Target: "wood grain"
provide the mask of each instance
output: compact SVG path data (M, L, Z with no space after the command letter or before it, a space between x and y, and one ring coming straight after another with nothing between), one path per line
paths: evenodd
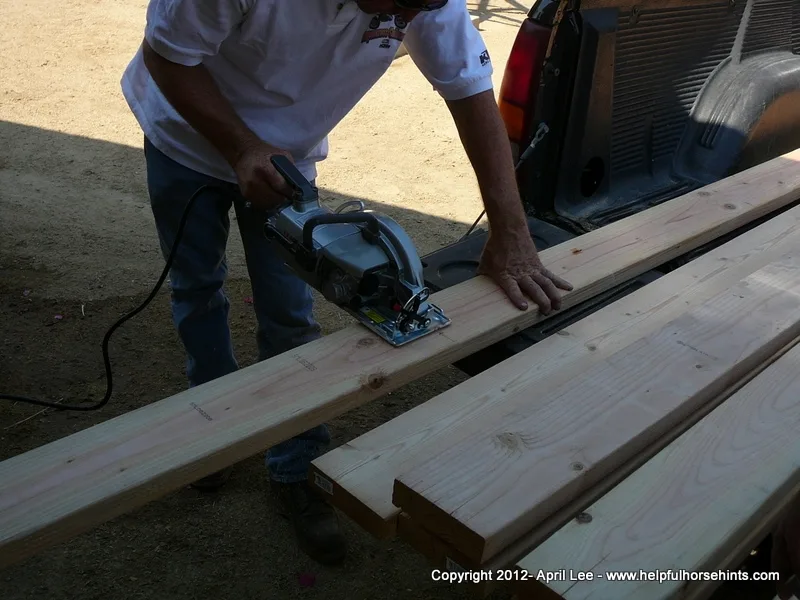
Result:
M757 271L738 284L575 377L551 393L541 396L535 387L518 390L516 410L487 423L482 436L453 445L449 450L396 479L392 501L421 525L482 564L632 456L647 449L656 440L800 334L800 276L796 254Z
M402 512L397 519L397 535L425 556L437 568L452 570L489 570L495 572L499 569L510 569L515 573L519 572L518 563L536 548L634 472L646 464L650 458L682 435L731 396L736 393L800 342L800 338L796 338L729 388L655 442L651 448L633 458L517 540L483 565L475 564L457 550L423 528ZM753 527L746 537L739 539L717 566L718 569L734 569L773 526L780 510L786 507L791 498L781 498L781 503ZM529 581L513 581L499 587L510 588L519 593L519 600L541 600L549 594L542 594L543 586ZM704 582L680 600L701 600L711 595L716 587L715 582ZM486 598L497 586L498 581L482 581L471 588L477 598Z
M434 295L431 299L445 310L454 323L446 329L401 348L392 348L357 324L297 349L139 409L0 463L0 567L19 561L218 470L242 460L500 340L542 319L536 310L518 311L492 281L479 277ZM796 151L541 253L544 264L573 283L576 289L563 298L567 308L788 204L800 197L800 151Z
M775 495L770 502L764 504L759 512L759 516L752 522L746 531L740 531L726 540L723 545L730 550L717 568L721 570L735 570L760 542L773 530L782 516L792 503L797 502L800 497L800 484L796 484L793 490ZM719 586L720 582L711 580L693 583L680 595L679 600L708 600ZM799 600L791 597L785 600Z
M402 514L398 518L397 536L426 558L433 568L443 571L468 571L477 572L479 569L466 569L453 558L454 553L452 549ZM479 580L466 581L461 583L462 587L467 586L472 597L482 599L487 597L498 587L492 577L483 577ZM495 568L499 567L500 563L488 565L482 570L490 572Z
M734 566L752 546L771 527L789 500L796 499L800 484L800 345L795 347L586 511L591 517L591 523L570 523L518 563L519 567L534 575L556 569L588 570L600 575L610 571L713 571ZM542 586L568 600L588 599L651 600L706 597L717 586L704 582L611 582L599 578L591 582L530 582L520 589L520 598L539 598Z
M510 392L534 384L544 393L618 350L656 329L792 249L800 246L800 208L793 208L766 222L580 321L483 373L323 455L312 463L312 481L323 480L334 504L368 531L380 538L393 536L399 510L391 500L393 481L399 475L444 450L457 433L463 439L478 434L487 417L503 411Z

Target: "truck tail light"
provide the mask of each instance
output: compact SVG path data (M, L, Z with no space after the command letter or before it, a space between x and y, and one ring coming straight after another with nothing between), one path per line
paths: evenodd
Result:
M520 145L527 143L546 54L552 31L550 27L543 26L530 19L526 19L519 30L511 51L505 70L499 94L498 105L516 155Z

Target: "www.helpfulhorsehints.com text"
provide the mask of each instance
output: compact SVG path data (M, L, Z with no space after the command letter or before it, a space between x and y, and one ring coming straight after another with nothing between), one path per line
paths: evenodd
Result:
M779 581L781 576L776 572L713 571L663 570L649 571L645 570L592 572L568 569L532 572L522 569L464 570L447 570L433 569L432 580L454 583L508 582L517 581L537 581L545 584L564 581L574 582L589 581L628 582L642 581L663 583L667 582L728 581Z

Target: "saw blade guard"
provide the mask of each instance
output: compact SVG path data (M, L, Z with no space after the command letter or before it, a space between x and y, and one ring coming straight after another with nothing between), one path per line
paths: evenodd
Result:
M449 320L438 307L428 302L430 292L424 282L422 262L409 235L395 220L385 215L366 210L360 201L345 202L333 212L319 204L318 189L309 183L286 157L276 155L271 161L295 191L293 199L265 224L265 234L282 245L288 264L301 272L304 279L329 299L334 301L391 344L397 346L427 334L449 324ZM355 292L368 277L377 274L382 282L377 293L364 298Z

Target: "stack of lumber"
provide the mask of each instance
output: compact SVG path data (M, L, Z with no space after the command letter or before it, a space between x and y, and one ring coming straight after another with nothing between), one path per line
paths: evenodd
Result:
M800 234L800 208L792 208L555 336L319 459L310 475L319 489L369 530L385 538L401 529L427 545L428 554L466 566L513 565L580 509L602 497L609 482L629 464L654 456L686 422L696 421L788 346L797 334L800 298L794 267ZM537 310L517 311L495 285L481 276L433 296L452 320L452 326L401 348L391 348L358 324L279 356L144 407L0 463L0 567L21 560L370 401L542 320ZM541 253L544 264L575 286L563 299L566 309L800 200L800 154L799 150Z
M766 535L788 503L797 499L800 483L800 346L795 346L602 498L586 509L584 518L571 522L518 562L517 567L534 576L519 582L521 598L551 597L576 598L674 598L705 598L717 582L680 580L611 582L604 578L588 582L556 581L545 584L534 579L539 572L553 572L566 566L577 572L661 572L736 570L738 562ZM555 594L541 595L541 587Z
M800 256L800 251L770 264L669 323L556 386L524 385L505 397L502 416L494 415L465 434L458 428L440 453L396 477L393 500L410 518L465 555L472 564L484 564L580 494L612 475L617 466L651 451L650 447L738 382L745 375L768 361L800 334L800 270L795 267Z
M668 569L693 571L736 564L765 533L800 484L800 472L792 458L800 455L800 380L791 372L800 354L794 347L800 332L800 208L791 208L533 347L314 461L311 480L351 517L378 537L402 536L443 568L490 569L506 567L535 574L560 570ZM617 239L611 227L577 239L578 257L595 251L586 241L593 235L607 235L606 246L638 253L657 236L664 245L656 260L692 249L697 238L714 239L725 225L713 208L734 209L800 197L800 152L794 152L618 223L628 235ZM668 598L679 588L701 597L720 582L664 583L588 581L543 582L529 576L513 583L522 597L605 598ZM632 272L609 265L618 283L630 277ZM595 273L606 265L600 255L593 255ZM774 458L775 470L762 469ZM646 513L647 528L636 518Z

